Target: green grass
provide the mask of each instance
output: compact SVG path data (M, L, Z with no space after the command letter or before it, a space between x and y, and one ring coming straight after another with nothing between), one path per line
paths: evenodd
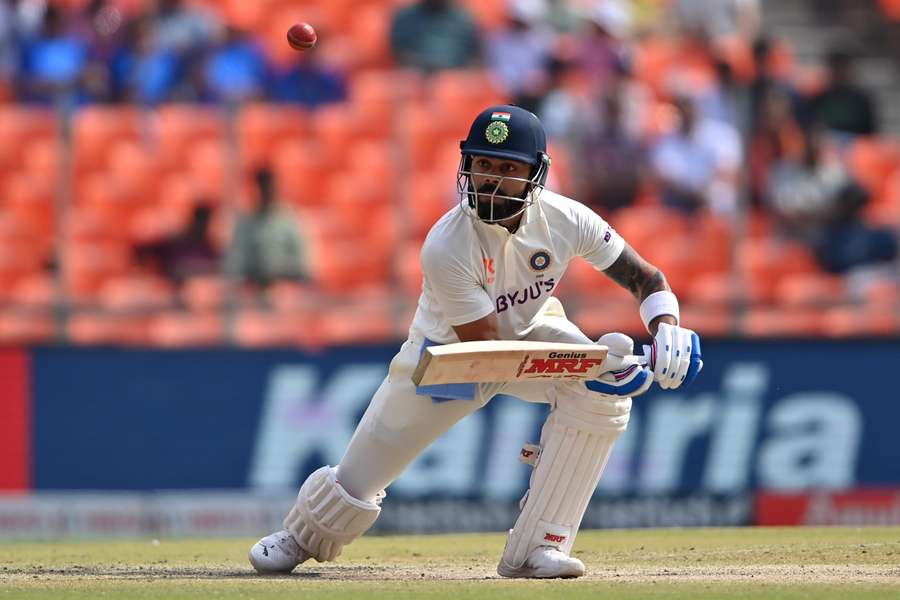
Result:
M503 580L493 571L505 540L501 534L439 536L365 537L348 547L336 563L303 564L291 576L258 577L246 561L246 552L253 540L194 540L10 543L0 544L0 599L145 598L185 599L206 598L306 598L431 598L542 599L596 597L608 600L652 597L695 600L720 598L855 599L900 598L900 528L749 528L745 529L693 529L610 531L581 532L574 551L588 566L588 576L576 580L554 581Z

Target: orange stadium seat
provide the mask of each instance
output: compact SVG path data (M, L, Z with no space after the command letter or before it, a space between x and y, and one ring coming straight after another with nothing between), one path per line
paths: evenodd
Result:
M387 139L392 133L394 125L394 116L396 107L400 104L402 96L402 89L396 81L403 76L388 70L367 70L356 73L349 81L349 100L360 134L367 137L377 139Z
M61 161L58 142L54 139L35 139L27 144L22 151L23 171L38 178L51 182L56 183L60 173Z
M65 259L63 266L63 279L66 292L77 302L94 302L96 295L104 281L113 276L124 274L132 265L130 248L120 241L105 239L90 239L82 240L74 238L64 243L63 252Z
M237 182L240 178L241 169L231 161L231 155L227 151L227 145L220 140L200 140L193 144L186 163L186 171L192 180L196 193L201 196L211 198L219 198L238 187Z
M423 103L409 105L406 110L402 111L398 119L401 134L404 141L410 166L415 171L432 168L436 152L444 140L448 138L447 124L441 120L436 118L432 111Z
M52 183L41 178L26 174L12 173L5 179L0 197L0 212L8 214L18 221L24 222L32 229L32 233L45 243L49 242L54 232L55 218L55 190Z
M506 22L507 8L505 2L496 0L463 0L461 4L467 9L474 18L479 28L488 31L494 30L502 26Z
M349 153L349 167L353 175L347 179L352 180L359 191L365 191L377 196L382 200L389 202L399 178L397 166L394 160L393 144L386 141L364 141L353 145Z
M356 124L353 111L350 106L342 104L332 104L323 107L311 114L311 128L316 153L327 167L334 168L341 166L352 144L359 140L356 130Z
M360 300L351 304L324 308L316 317L318 332L321 340L331 345L386 342L393 339L395 328L390 302L384 295L374 294L360 294Z
M142 243L175 234L183 229L188 222L190 205L182 205L171 203L162 203L156 206L146 206L137 209L129 218L128 222L124 224L123 229L127 239L134 243Z
M148 322L147 329L148 338L153 344L166 347L212 346L221 344L224 339L224 327L220 316L215 314L172 311L157 314L151 317Z
M402 293L408 296L412 299L416 299L421 292L423 283L420 259L421 244L417 241L403 243L399 251L396 266L396 274L399 281Z
M826 310L822 316L822 325L824 334L831 337L872 336L896 335L900 324L896 309L874 309L856 306L843 306Z
M236 316L234 327L235 339L238 345L248 347L292 346L300 343L300 339L313 339L312 329L316 324L316 320L293 313L288 313L254 310L241 310Z
M128 344L133 345L144 344L149 341L146 334L147 316L119 315L111 315L100 313L91 313L79 312L70 316L67 325L67 337L71 343L83 345L117 345Z
M474 116L489 106L507 101L506 97L489 71L480 69L444 70L432 76L428 90L430 94L429 105L433 118L444 124L448 132L460 139L464 138Z
M101 306L109 310L126 311L168 308L174 304L175 294L173 285L169 280L156 275L136 273L110 277L100 288L98 294L98 299Z
M113 144L119 141L137 141L141 140L142 118L140 109L133 106L113 106L96 105L85 107L74 113L72 126L73 152L77 169L96 169L106 164L107 156Z
M37 308L50 308L56 300L57 289L53 274L35 271L19 279L12 289L9 298L13 303L21 306Z
M810 251L799 244L780 241L772 239L747 239L741 241L737 247L737 263L745 276L764 288L767 294L774 294L775 286L785 277L800 274L817 272L818 268Z
M741 321L741 332L746 335L757 337L804 337L821 335L823 331L822 312L818 309L801 308L797 309L765 308L751 308L743 317Z
M295 206L318 207L326 205L328 200L325 194L328 180L333 173L318 153L315 145L306 141L291 141L281 143L274 154L272 167L278 183L279 195Z
M248 2L245 0L221 0L217 4L217 9L221 12L220 16L227 24L236 28L246 31L253 31L261 27L265 21L266 17L267 2L259 0L254 2Z
M313 271L313 280L321 291L328 293L343 293L367 287L385 285L390 271L390 262L383 257L366 251L365 245L350 241L332 242L321 246L316 253L316 261Z
M105 203L99 202L87 205L71 207L68 214L66 232L71 239L76 241L105 240L124 240L127 233L122 226L121 217L113 203Z
M886 279L880 279L867 284L864 293L864 299L866 306L872 309L900 309L900 284Z
M410 233L415 239L422 240L433 225L442 215L455 205L456 199L452 186L453 182L445 182L432 174L418 172L407 178L407 201L402 210L407 219L405 226Z
M347 13L346 20L339 21L347 24L348 36L352 41L355 52L355 69L385 68L392 64L392 57L390 49L389 40L391 21L391 12L383 4L375 3L369 3Z
M53 340L55 332L53 319L50 313L38 313L9 310L0 311L0 344L29 344L49 342Z
M556 289L556 293L561 297L566 298L570 297L582 300L588 298L593 298L601 304L611 301L622 302L626 301L631 297L629 293L607 276L594 268L591 264L582 259L578 258L571 261L562 280Z
M624 239L641 254L644 247L659 235L670 237L683 235L688 230L688 219L680 213L659 205L633 205L622 208L609 217L609 222Z
M877 137L871 136L869 137L859 137L853 140L847 152L847 160L851 173L859 183L867 189L876 202L884 195L889 175L900 166L900 149L896 142Z
M874 224L896 227L900 225L900 167L897 167L886 179L881 196L872 198L864 210L864 215L867 221Z
M734 313L724 307L712 307L705 305L699 305L687 304L681 308L681 321L684 325L698 332L703 336L715 336L720 337L730 335L733 331L735 323Z
M58 130L56 115L52 110L31 108L13 104L0 105L0 168L8 168L13 169L21 166L23 157L22 149L30 142L40 140L51 141L55 142Z
M842 302L845 296L844 283L840 277L823 273L799 273L784 278L776 285L774 298L777 303L786 307L795 307L833 305Z
M255 103L243 107L237 117L236 126L240 144L242 163L251 167L270 165L277 155L277 149L282 142L301 141L307 136L308 115L302 108L261 103Z
M304 284L286 281L279 281L271 284L265 291L266 302L277 311L283 313L292 313L297 314L314 312L318 302L317 294L308 285Z
M222 277L215 275L197 275L187 279L182 285L180 292L181 299L185 306L194 313L213 312L218 311L224 305L227 283Z
M706 273L693 278L684 291L685 298L696 304L717 308L733 306L743 301L752 305L765 303L771 300L773 291L769 286L763 285L756 279L748 279L737 273L737 279L729 272Z
M606 302L597 300L585 301L582 307L566 307L567 316L581 328L583 332L591 338L596 339L603 334L615 331L621 332L638 339L642 339L648 335L640 317L639 311L634 301ZM640 352L639 346L636 350Z
M162 171L158 157L145 144L129 141L122 141L114 144L109 153L107 178L123 198L137 202L150 202L154 201Z
M225 123L222 112L213 108L191 105L172 104L159 106L152 118L154 147L157 155L164 166L171 168L181 168L187 160L196 142L202 140L223 140L225 136Z

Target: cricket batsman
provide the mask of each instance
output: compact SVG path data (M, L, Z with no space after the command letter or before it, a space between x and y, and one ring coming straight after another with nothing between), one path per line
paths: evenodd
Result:
M423 287L408 337L390 364L389 372L372 399L339 465L321 467L306 478L281 530L263 538L250 549L250 562L259 573L287 573L308 559L332 562L345 546L366 532L378 518L386 489L418 454L461 419L500 393L551 405L538 444L525 446L533 471L497 569L501 576L515 578L581 577L586 566L571 554L577 531L614 445L627 426L632 398L644 393L654 380L665 390L689 384L703 368L698 334L680 326L678 301L659 270L639 256L611 226L583 204L545 189L550 164L543 125L534 114L517 106L503 105L488 108L476 116L462 147L456 187L461 201L430 229L421 251ZM523 340L593 344L566 316L560 301L553 295L570 261L579 256L632 293L638 302L641 319L653 337L646 366L640 363L590 381L541 381L433 386L418 389L410 379L425 346L477 340ZM608 333L599 339L616 356L632 355L633 341L622 333Z

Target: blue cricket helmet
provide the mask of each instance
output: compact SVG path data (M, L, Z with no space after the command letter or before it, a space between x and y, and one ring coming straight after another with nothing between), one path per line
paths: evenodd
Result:
M514 105L497 105L485 109L475 118L466 139L459 143L463 156L482 155L500 158L506 158L527 163L533 166L539 166L545 163L549 164L545 131L538 117L529 111Z
M520 213L533 202L533 192L539 192L545 184L551 160L547 152L546 134L539 118L529 111L514 105L496 105L483 110L474 120L466 138L460 142L461 158L458 174L458 188L463 206L475 211L483 221L492 222L510 218ZM519 161L532 166L525 196L521 198L507 197L495 192L491 197L509 200L500 210L491 203L487 215L484 209L488 206L483 199L479 209L479 198L470 185L471 167L471 157L477 155Z

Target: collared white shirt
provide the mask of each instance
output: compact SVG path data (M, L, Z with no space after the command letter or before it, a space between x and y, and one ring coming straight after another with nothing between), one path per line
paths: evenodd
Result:
M517 231L513 234L500 225L484 223L465 212L458 206L447 212L431 229L421 249L423 287L410 330L411 335L422 336L438 343L450 343L459 341L452 327L478 320L493 312L497 315L500 339L520 339L528 333L561 280L570 261L581 256L599 270L607 269L622 252L625 242L607 222L583 204L544 189L536 201L525 211Z

